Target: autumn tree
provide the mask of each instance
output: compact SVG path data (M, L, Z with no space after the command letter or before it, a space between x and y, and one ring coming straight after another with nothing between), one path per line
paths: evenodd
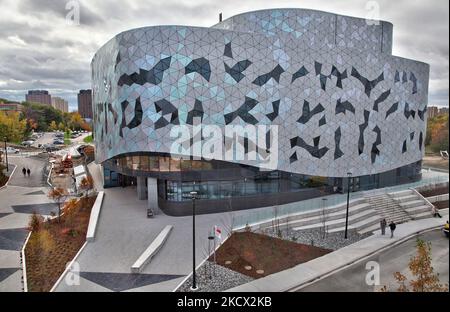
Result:
M448 114L443 114L429 119L427 123L427 132L425 140L425 144L430 147L433 152L438 152L442 150L447 150L448 152L449 146L449 123Z
M9 142L19 142L23 140L27 127L27 123L25 119L20 119L20 113L16 112L10 113L0 112L0 137L2 141L5 136Z
M411 258L408 267L413 277L413 279L409 281L409 289L407 284L408 280L404 275L399 272L394 273L394 277L399 285L397 291L402 292L448 292L448 285L441 284L439 280L439 274L434 272L432 265L431 250L431 242L426 242L420 239L417 239L417 254ZM387 290L386 286L383 290Z
M92 188L93 189L94 184L93 180L91 176L85 176L81 181L79 186L80 190L86 191L85 192L85 198L86 200L89 196L89 192Z
M49 127L51 131L55 131L58 130L58 126L56 122L54 121L52 121L49 126Z
M48 194L48 197L52 199L58 206L58 222L60 222L61 212L61 204L65 202L66 196L65 192L63 188L58 188L54 187L56 188L52 188Z

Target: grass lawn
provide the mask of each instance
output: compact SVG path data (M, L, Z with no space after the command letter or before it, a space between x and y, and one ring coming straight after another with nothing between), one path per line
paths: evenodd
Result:
M62 215L60 223L56 219L40 224L39 230L33 231L27 244L25 251L27 270L28 291L33 292L48 292L53 286L65 269L67 263L71 261L85 242L87 229L89 221L91 209L96 197L92 196L83 203L83 199L78 200L66 213Z
M218 264L251 277L258 278L282 271L332 252L332 250L297 243L272 237L266 235L249 232L237 232L232 234L216 252L216 260ZM257 270L264 270L263 274L257 273ZM252 266L249 270L245 266ZM230 260L232 263L225 263Z
M93 138L92 135L90 135L86 137L82 140L86 143L91 143L93 142Z

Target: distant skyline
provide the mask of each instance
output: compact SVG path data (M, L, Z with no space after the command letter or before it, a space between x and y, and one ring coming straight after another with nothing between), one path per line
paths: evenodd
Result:
M214 0L198 0L194 1L180 0L150 1L136 0L91 1L39 0L0 0L0 9L2 16L0 23L0 98L24 102L27 91L33 89L47 89L51 94L68 100L70 112L77 109L77 94L80 89L91 89L90 62L95 52L104 44L118 33L132 28L155 25L183 25L207 27L218 23L218 14L222 11L224 20L233 15L253 10L273 8L306 8L365 18L371 13L365 6L374 3L379 6L379 19L394 23L394 37L393 54L425 62L431 65L429 95L429 106L448 106L449 98L449 2L440 0L402 0L396 1L382 0L376 1L354 0L337 1L323 0L305 0L301 1L283 0L274 1L254 0L230 0L225 2ZM66 18L73 5L80 4L80 25L70 25Z

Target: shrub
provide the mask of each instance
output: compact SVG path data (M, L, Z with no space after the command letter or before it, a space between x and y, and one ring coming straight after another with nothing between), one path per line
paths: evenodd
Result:
M29 230L33 232L37 232L40 230L43 220L42 216L37 215L34 211L33 213L30 217L29 226Z

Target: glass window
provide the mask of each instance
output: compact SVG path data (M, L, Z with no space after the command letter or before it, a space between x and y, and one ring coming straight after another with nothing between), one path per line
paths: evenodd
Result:
M149 156L140 156L140 170L147 171L149 171Z
M198 171L203 170L204 162L205 161L196 160L192 160L191 163L192 170L196 170Z
M150 156L150 161L149 165L150 167L150 171L159 171L159 157L155 156Z
M181 160L180 161L180 166L182 171L190 171L192 167L191 164L191 160L187 160L183 159Z
M170 171L180 171L180 159L176 158L169 158L170 160Z
M165 172L170 171L170 158L168 157L160 157L159 160L160 170L161 172Z

